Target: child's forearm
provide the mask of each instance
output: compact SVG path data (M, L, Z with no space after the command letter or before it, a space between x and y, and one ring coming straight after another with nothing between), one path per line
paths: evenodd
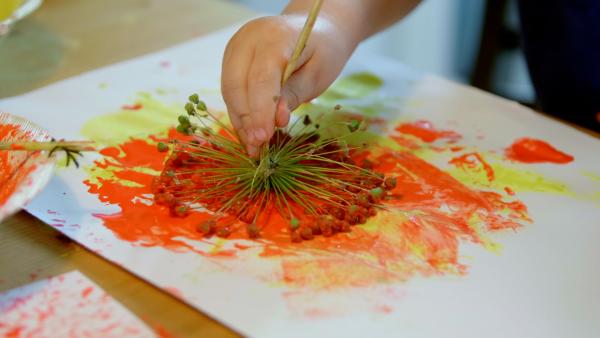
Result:
M320 15L325 17L330 21L336 24L342 31L347 32L356 44L376 33L384 29L401 19L413 10L420 2L420 0L326 0L323 4ZM283 14L298 14L308 12L314 0L291 0L282 13Z

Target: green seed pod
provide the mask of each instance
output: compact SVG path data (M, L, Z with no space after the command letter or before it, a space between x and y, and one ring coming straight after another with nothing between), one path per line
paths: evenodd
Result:
M359 129L361 122L357 120L352 120L348 122L348 125L347 125L350 132L354 132Z
M180 134L188 135L189 133L189 126L178 125L176 128L177 132L182 133Z
M188 102L188 103L185 104L185 109L189 115L193 115L195 111L194 106L193 104Z
M159 142L157 145L157 148L160 153L165 152L169 150L169 146L163 142Z
M189 127L191 124L189 119L188 116L182 115L181 114L178 118L179 123L184 126Z
M196 106L198 110L203 111L207 111L207 107L204 101L199 101Z
M359 211L359 207L356 205L350 205L348 208L348 212L350 215L354 215L355 214Z
M195 104L198 104L200 102L198 94L193 94L189 96L189 101Z
M380 199L383 195L384 191L381 187L376 187L378 188L371 189L370 192L371 196L376 199Z
M300 225L300 221L296 218L292 218L290 221L290 228L291 230L295 230L299 228Z

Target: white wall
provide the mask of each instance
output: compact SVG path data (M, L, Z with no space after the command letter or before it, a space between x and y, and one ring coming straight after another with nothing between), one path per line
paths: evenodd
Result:
M458 46L457 41L459 14L459 9L464 0L426 0L408 17L400 23L366 41L364 47L397 59L411 66L458 80L465 80L464 69L460 69L457 52ZM280 12L288 1L282 0L236 0L258 11L272 14ZM472 44L466 48L463 44L461 50L466 51L476 49ZM479 0L475 0L476 3L483 3ZM478 8L473 11L477 14ZM476 40L478 44L478 35Z
M481 0L424 0L418 8L400 23L366 41L362 47L394 58L412 67L431 72L461 82L467 82L475 62L479 45L485 2ZM522 57L519 53L512 53L501 57L498 71L494 74L495 88L500 92L516 98L526 100L531 98L532 92ZM232 0L267 14L275 14L280 12L288 0ZM513 16L516 9L512 8Z

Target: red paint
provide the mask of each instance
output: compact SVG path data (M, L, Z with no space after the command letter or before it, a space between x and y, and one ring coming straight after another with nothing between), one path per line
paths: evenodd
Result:
M86 288L82 291L81 295L83 298L87 298L94 290L94 288L92 287L88 287Z
M6 332L6 338L16 338L21 337L21 333L24 329L25 328L21 326L17 326L10 330L11 331Z
M510 195L510 196L514 196L515 194L515 192L509 187L505 187L504 189L506 193Z
M175 287L168 286L163 288L165 291L178 298L183 299L183 294L179 289Z
M541 140L530 138L522 138L517 140L508 148L507 148L505 153L507 157L512 160L524 163L549 163L564 164L572 162L575 158L573 156L558 150L548 143Z
M35 287L28 287L3 295L3 305L0 309L0 337L94 337L99 335L103 337L128 337L137 332L139 334L141 326L130 317L126 317L119 306L104 292L98 292L92 293L93 286L90 281L70 274L67 280L63 278L55 277L37 283Z
M30 174L38 167L34 161L42 152L22 152L0 151L0 205L4 205L8 200L17 190L21 185L26 184ZM20 125L10 124L4 124L0 126L0 140L7 141L31 141L31 133L21 130Z
M387 305L382 305L375 307L375 312L381 313L384 314L389 314L393 312L394 310L393 308Z
M123 104L122 109L129 110L139 110L143 108L143 105L140 103L136 103L132 105L124 105Z
M174 338L175 336L167 330L167 329L160 325L157 324L153 326L154 333L160 338Z
M110 203L121 207L121 212L114 214L95 214L95 216L103 220L104 224L120 238L144 246L160 246L176 250L195 250L177 237L199 240L203 240L203 235L196 230L196 226L207 219L210 215L203 213L194 213L186 218L172 218L167 207L154 205L152 198L144 200L151 205L136 201L134 198L152 193L152 183L155 176L133 170L136 167L144 167L158 171L162 169L165 154L157 152L155 144L148 140L133 139L117 147L105 148L101 152L106 158L95 163L98 168L105 168L109 166L117 166L116 179L108 179L98 178L100 185L92 184L88 181L84 182L89 188L90 193L97 194L100 201ZM141 187L123 187L118 180L127 180L141 185Z
M487 177L489 182L492 182L495 178L495 174L493 169L483 158L479 153L469 153L454 158L449 161L449 163L454 165L458 167L465 167L471 169L480 168L485 171Z
M461 138L461 135L453 131L445 130L440 130L436 129L431 122L424 120L420 120L410 123L405 123L398 126L396 130L403 134L408 134L416 137L420 139L425 142L430 143L435 141L439 139L448 139L451 141L455 141Z

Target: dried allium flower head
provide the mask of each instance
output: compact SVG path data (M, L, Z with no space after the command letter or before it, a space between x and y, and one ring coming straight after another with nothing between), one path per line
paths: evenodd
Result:
M254 239L260 236L262 220L261 216L275 211L288 221L292 241L309 240L319 235L328 237L340 232L348 232L353 225L366 223L367 218L375 215L388 191L395 186L395 180L372 171L372 163L365 160L363 165L357 165L349 155L357 149L350 149L342 140L343 136L321 139L318 128L308 116L298 119L284 130L278 129L268 144L262 146L258 160L249 157L231 129L208 111L205 103L194 93L185 106L187 115L179 116L178 131L190 137L186 140L171 140L170 145L158 143L158 151L171 151L162 173L155 181L154 190L156 203L168 206L174 216L185 217L190 210L199 208L211 211L214 215L214 219L198 226L198 230L208 236L214 234L225 237L232 233L227 223L216 221L227 218L246 223L247 236ZM361 123L355 119L346 123L348 133L353 133L360 129Z

